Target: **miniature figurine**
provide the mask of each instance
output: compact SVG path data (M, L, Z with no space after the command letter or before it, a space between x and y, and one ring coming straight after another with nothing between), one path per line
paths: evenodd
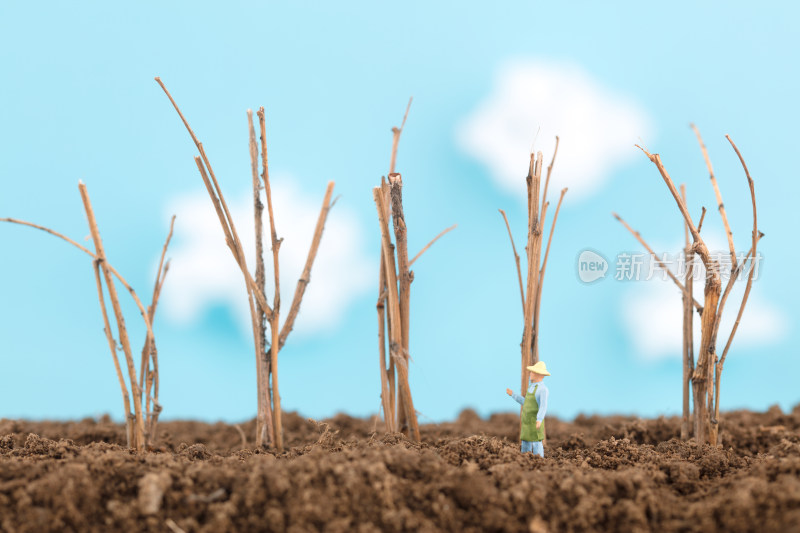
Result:
M545 437L544 419L548 405L549 390L542 382L545 376L550 376L543 361L539 361L535 365L526 367L529 372L529 386L525 397L516 394L510 389L506 389L507 394L522 405L521 426L521 452L533 452L544 458L543 442Z

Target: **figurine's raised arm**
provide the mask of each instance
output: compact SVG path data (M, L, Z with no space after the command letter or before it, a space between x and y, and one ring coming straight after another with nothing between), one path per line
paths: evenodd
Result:
M512 390L507 388L506 391L509 396L510 396L521 405L524 405L524 401L525 401L524 397L514 393Z

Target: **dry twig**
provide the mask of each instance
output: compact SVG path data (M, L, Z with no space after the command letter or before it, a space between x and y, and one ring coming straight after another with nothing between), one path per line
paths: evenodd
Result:
M534 329L537 325L533 323L535 310L535 294L538 286L540 270L539 261L539 254L542 234L539 217L539 194L542 160L542 155L540 151L537 155L531 154L529 172L527 177L529 205L528 236L526 249L528 259L526 297L524 315L524 328L522 344L522 355L521 372L522 376L521 391L526 390L526 367L535 363L533 359L533 347L536 341L534 336L538 334Z
M152 344L146 338L141 357L140 387L144 386L144 395L146 419L146 444L150 445L156 434L156 427L162 407L159 403L159 396L160 384L157 352L152 349ZM166 253L174 231L175 216L173 215L170 222L170 228L161 253L150 306L148 308L148 318L152 326L154 320L159 298L169 267L169 261L165 262ZM148 363L152 359L153 366L152 371L148 371ZM151 398L153 406L151 410Z
M517 253L509 223L505 211L501 209L498 210L502 215L506 225L513 252L517 270L519 286L521 298L523 314L525 313L525 295L520 264L520 257Z
M398 391L405 415L410 417L415 440L419 440L418 427L414 427L415 416L409 416L414 412L413 402L408 385L408 371L407 360L402 352L403 348L402 323L399 291L398 287L397 272L388 224L388 218L383 200L383 196L380 188L374 188L373 194L377 209L382 241L382 248L386 269L386 280L388 288L387 296L391 326L389 330L390 336L389 345L390 357L394 362L399 376ZM398 416L398 424L402 418Z
M390 167L388 175L391 175L395 173L395 168L399 141L407 119L413 99L413 97L410 97L401 123L400 127L392 127L393 141L390 162Z
M634 230L621 216L614 212L612 212L613 217L620 222L637 240L648 252L656 262L659 267L665 272L681 291L681 292L689 297L698 311L702 311L702 305L694 299L687 289L677 278L652 249L643 238L639 232Z
M115 367L119 382L123 398L123 402L126 422L126 429L127 447L132 448L134 440L134 429L129 394L124 378L117 354L117 343L113 337L105 303L100 272L100 260L96 259L93 263L99 300L104 324L104 330Z
M422 248L409 262L408 265L409 267L413 265L416 260L425 252L439 239L443 236L457 227L457 223L447 228L442 231Z
M719 210L725 230L728 242L730 252L732 268L736 268L737 262L732 233L720 191L708 153L698 128L692 123L690 125L696 136L704 158L715 194Z
M146 310L132 287L107 260L86 186L79 181L79 188L96 251L94 253L72 239L49 228L29 222L12 218L0 218L1 221L35 228L61 239L77 248L92 258L105 335L112 355L123 398L127 429L126 436L128 446L142 451L146 445L146 430L143 405L143 393L141 382L138 381L126 328L113 278L116 277L129 293L137 306L144 321L147 332L145 346L149 347L143 355L153 357L155 364L153 377L157 380L157 354L151 320L151 311ZM112 334L107 312L100 274L101 270L109 292L109 296L117 323L120 342L123 350L134 401L133 414L131 412L129 392L117 354L117 344ZM154 303L150 305L153 314L159 291L162 286L167 267L163 262L163 253L154 293Z
M693 296L694 257L691 248L688 225L683 221L685 242L684 254L686 266L685 283L685 290L682 294L683 310L683 372L682 405L681 440L688 441L691 430L690 421L691 406L690 401L691 376L694 370L693 312ZM682 200L686 203L686 193L685 184L680 187ZM699 225L701 225L705 214L704 209Z
M105 262L105 252L86 187L83 183L79 183L79 188L86 213L97 256L97 260L100 264L105 280L113 310L117 323L119 338L125 355L134 398L134 412L136 427L134 434L134 446L140 450L144 448L145 423L142 411L142 389L136 381L136 375L127 330L116 290L111 273ZM153 343L152 331L148 323L148 342Z
M706 277L703 308L701 315L701 341L696 363L692 369L692 328L690 312L684 308L684 383L690 373L694 400L694 435L698 443L707 442L715 446L718 435L720 380L724 362L747 301L753 280L758 240L764 235L758 231L754 184L741 154L731 139L726 136L734 149L744 169L749 185L753 214L752 246L741 264L736 261L732 235L720 192L706 148L696 127L692 125L702 151L716 196L721 217L726 230L733 267L730 278L722 295L720 265L711 258L709 251L700 234L705 208L698 225L695 229L686 207L685 188L680 195L657 154L652 154L640 147L657 168L673 196L684 218L686 238L686 259L697 253L706 269ZM751 268L739 312L721 358L717 359L716 343L719 326L727 298L739 274L749 260ZM688 393L684 389L684 406L682 436L686 438ZM693 267L687 268L687 287L684 291L685 299L691 296L690 274ZM693 244L689 245L688 234L692 235Z
M215 209L224 233L226 242L243 274L247 291L256 348L258 397L257 445L261 445L267 438L267 426L271 427L271 438L279 452L283 450L282 423L278 382L278 354L292 329L304 294L310 279L311 269L316 256L329 210L334 183L329 182L305 265L297 285L291 305L282 328L279 325L280 310L279 251L281 241L276 233L268 168L265 117L263 106L258 112L261 136L262 179L267 201L273 258L275 294L272 308L268 305L264 292L263 246L261 242L262 212L257 174L257 150L252 112L248 111L251 165L255 208L256 246L260 263L257 263L256 280L251 276L246 264L244 252L220 187L204 149L161 79L156 77L157 82L165 93L187 129L200 154L195 161ZM269 351L265 353L266 345L265 320L270 322L271 340ZM272 378L270 395L269 386L270 373Z
M554 216L553 222L551 226L544 257L540 271L538 283L536 290L536 298L533 323L536 334L535 341L533 348L534 353L533 356L534 361L538 361L538 331L539 317L543 287L543 282L546 271L550 248L560 209L564 197L568 189L564 188L561 192ZM548 170L548 180L550 171L552 167L552 163ZM545 209L543 209L542 219L544 220Z
M719 400L721 375L725 361L733 339L737 330L747 302L752 285L756 268L755 262L757 258L757 244L763 234L758 231L756 200L754 188L754 182L750 174L746 164L738 148L728 134L726 138L732 146L738 157L745 173L747 180L751 198L753 221L751 250L748 255L751 263L747 281L738 313L727 342L725 346L721 357L716 365L714 388L715 392L714 407L715 435L716 437L716 426L719 420ZM736 277L732 275L729 284L732 284L738 275L738 272Z
M527 367L538 361L539 323L543 283L555 228L562 203L567 190L565 187L561 192L549 233L543 261L542 256L543 232L549 206L547 196L549 184L557 153L560 139L556 137L555 149L550 163L547 169L543 192L540 198L542 166L543 157L541 151L535 154L531 151L526 179L527 191L527 239L525 248L527 260L525 282L524 284L519 255L516 250L508 218L503 210L499 210L504 220L511 244L517 271L517 275L523 311L523 333L521 345L521 391L527 390Z
M415 275L410 269L411 265L440 238L456 227L447 228L426 245L416 256L409 260L407 244L407 229L403 210L402 191L403 182L400 174L395 172L398 146L411 104L410 99L400 127L392 128L393 138L388 181L382 177L380 186L373 189L373 196L376 206L381 236L381 245L378 300L376 306L379 324L378 330L382 405L384 412L386 431L392 432L407 428L412 439L419 441L420 437L417 416L411 395L409 382L410 296L410 287ZM390 218L394 229L395 244L392 243L389 227ZM387 364L387 330L388 334L388 369Z

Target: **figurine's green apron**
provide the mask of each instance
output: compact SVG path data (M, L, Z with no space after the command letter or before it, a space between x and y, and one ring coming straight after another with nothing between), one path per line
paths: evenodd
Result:
M545 425L543 420L539 429L536 428L536 419L538 414L539 406L534 396L539 385L536 385L533 391L527 394L522 409L521 422L521 440L528 441L543 441L545 438Z

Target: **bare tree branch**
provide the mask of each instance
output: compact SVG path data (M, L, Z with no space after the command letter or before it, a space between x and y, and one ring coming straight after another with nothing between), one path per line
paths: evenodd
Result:
M325 195L316 226L315 231L302 274L298 280L291 306L283 326L280 332L278 351L285 343L286 339L293 328L294 322L298 313L303 296L310 279L311 270L317 253L329 211L331 198L334 186L334 181L328 183ZM275 350L274 344L269 351Z
M499 208L499 211L503 217L506 225L513 252L517 270L518 276L519 286L522 304L523 316L525 312L525 296L520 263L520 257L517 252L515 246L512 234L508 220L505 211Z
M670 270L641 236L639 232L634 230L621 216L614 212L612 212L613 217L620 222L637 240L648 252L656 262L660 268L662 268L681 291L683 293L688 295L688 297L692 300L695 307L698 311L702 311L702 305L694 299L684 286Z
M763 234L758 231L756 201L754 187L754 182L751 176L744 160L739 150L730 137L727 134L726 137L738 156L746 175L750 192L753 216L753 220L752 241L751 250L748 254L751 258L751 266L742 300L737 317L719 363L720 372L725 361L729 349L738 327L751 290L755 269L755 263L757 256L757 244Z
M539 280L536 292L536 300L534 312L534 322L538 327L540 310L543 288L543 282L546 271L550 248L561 205L564 197L568 189L564 188L561 192L550 230L542 266L539 275ZM536 333L536 342L534 345L534 359L538 359L538 330Z
M719 211L723 222L727 237L730 252L732 268L736 268L737 262L732 233L729 223L719 187L712 166L707 150L698 128L692 122L690 126L696 135L699 144L707 167L709 172L711 182L715 193Z
M426 251L439 239L443 236L457 227L457 224L454 224L441 232L435 237L418 252L409 262L408 266L411 267L418 258Z
M392 127L393 141L390 162L390 167L388 175L394 174L395 170L396 160L399 142L413 99L413 97L410 97L404 115L402 122L400 127Z

